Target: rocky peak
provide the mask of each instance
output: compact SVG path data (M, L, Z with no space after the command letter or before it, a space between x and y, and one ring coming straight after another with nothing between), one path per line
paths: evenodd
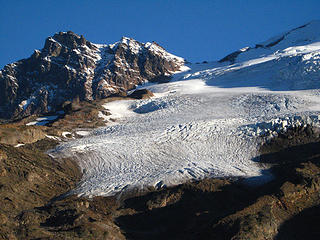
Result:
M79 47L88 43L84 37L82 36L84 35L79 36L71 31L67 31L69 32L61 32L57 33L51 38L48 39L52 39L56 41L62 45L66 46L67 48L74 49Z
M65 52L70 51L81 48L86 47L92 48L92 46L82 35L80 36L70 31L66 32L61 32L57 33L53 36L46 39L44 47L42 50L43 54L45 54L53 56L59 56L61 52Z
M172 74L185 64L183 59L169 53L155 42L141 43L131 38L123 37L120 41L113 44L94 44L88 41L84 37L69 31L56 33L52 37L48 37L42 50L35 50L31 57L5 66L0 72L0 118L11 118L22 117L34 114L42 114L59 109L63 102L78 98L82 100L91 100L108 97L112 95L126 95L126 92L147 81L159 81L168 80Z

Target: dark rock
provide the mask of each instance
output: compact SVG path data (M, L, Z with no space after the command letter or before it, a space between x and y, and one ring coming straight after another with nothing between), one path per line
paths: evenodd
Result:
M135 90L134 92L127 96L129 97L137 99L146 99L151 97L154 96L153 94L150 90L144 89L138 89L140 90Z
M63 110L67 113L72 112L72 102L70 101L66 101L61 105L63 106L61 106Z
M239 50L237 51L236 51L226 56L220 60L219 61L220 63L227 62L234 63L239 54L240 54L243 52Z

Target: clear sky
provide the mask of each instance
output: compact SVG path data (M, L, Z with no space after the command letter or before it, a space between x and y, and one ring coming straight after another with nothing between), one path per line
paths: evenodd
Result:
M78 34L84 35L86 39L95 43L112 43L119 40L123 36L131 37L143 42L154 40L170 52L183 57L192 62L208 60L217 60L237 49L263 41L277 34L301 25L312 20L320 19L320 0L198 0L64 0L0 0L0 69L6 64L23 58L27 58L32 54L33 50L42 48L46 37L51 36L56 32L70 30Z

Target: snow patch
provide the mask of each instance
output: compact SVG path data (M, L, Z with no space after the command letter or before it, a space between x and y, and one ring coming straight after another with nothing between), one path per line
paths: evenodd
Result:
M35 120L39 121L51 121L55 120L60 116L56 115L51 116L41 117L40 117Z
M13 147L16 147L17 148L25 145L26 144L18 144Z
M90 135L90 132L88 131L76 131L76 134L80 136L86 136Z
M37 121L33 121L28 123L25 125L30 126L35 125L40 126L44 126L49 123L51 122L49 121L39 121L41 122Z
M114 120L119 119L130 116L134 115L134 113L130 107L132 103L132 100L118 100L120 101L115 101L104 104L103 107L111 113L111 115L107 116L104 117L105 120L109 120L113 119Z
M58 141L62 141L61 140L60 138L56 136L46 135L47 138Z
M59 116L58 115L54 115L52 116L40 117L35 120L37 121L33 121L26 124L28 126L36 125L41 126L43 126L51 122L52 121L56 120Z
M67 138L71 138L67 136L70 135L72 139L73 137L71 132L64 131L66 132L62 132L62 135L61 133L62 137Z

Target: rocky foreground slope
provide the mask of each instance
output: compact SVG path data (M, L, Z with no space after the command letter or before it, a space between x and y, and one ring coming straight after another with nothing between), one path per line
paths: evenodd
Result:
M127 91L133 89L138 85L147 81L154 82L168 81L173 73L179 70L184 64L185 60L167 52L155 42L141 43L132 39L124 37L118 42L108 45L94 44L70 31L58 33L46 39L44 47L41 51L35 50L31 57L6 65L0 72L0 118L19 118L35 114L41 114L58 110L65 101L74 99L85 100L92 100L105 98L112 95L126 95Z
M257 187L248 185L244 179L221 178L189 182L178 186L159 190L151 189L138 193L107 197L80 198L73 196L62 196L75 185L81 175L77 167L69 159L57 162L42 152L54 146L55 142L51 140L44 140L18 148L0 144L0 199L1 203L0 214L0 239L291 239L319 239L320 233L318 226L320 199L319 193L320 185L320 141L319 130L307 126L288 130L261 147L261 163L270 165L275 178L267 184Z

